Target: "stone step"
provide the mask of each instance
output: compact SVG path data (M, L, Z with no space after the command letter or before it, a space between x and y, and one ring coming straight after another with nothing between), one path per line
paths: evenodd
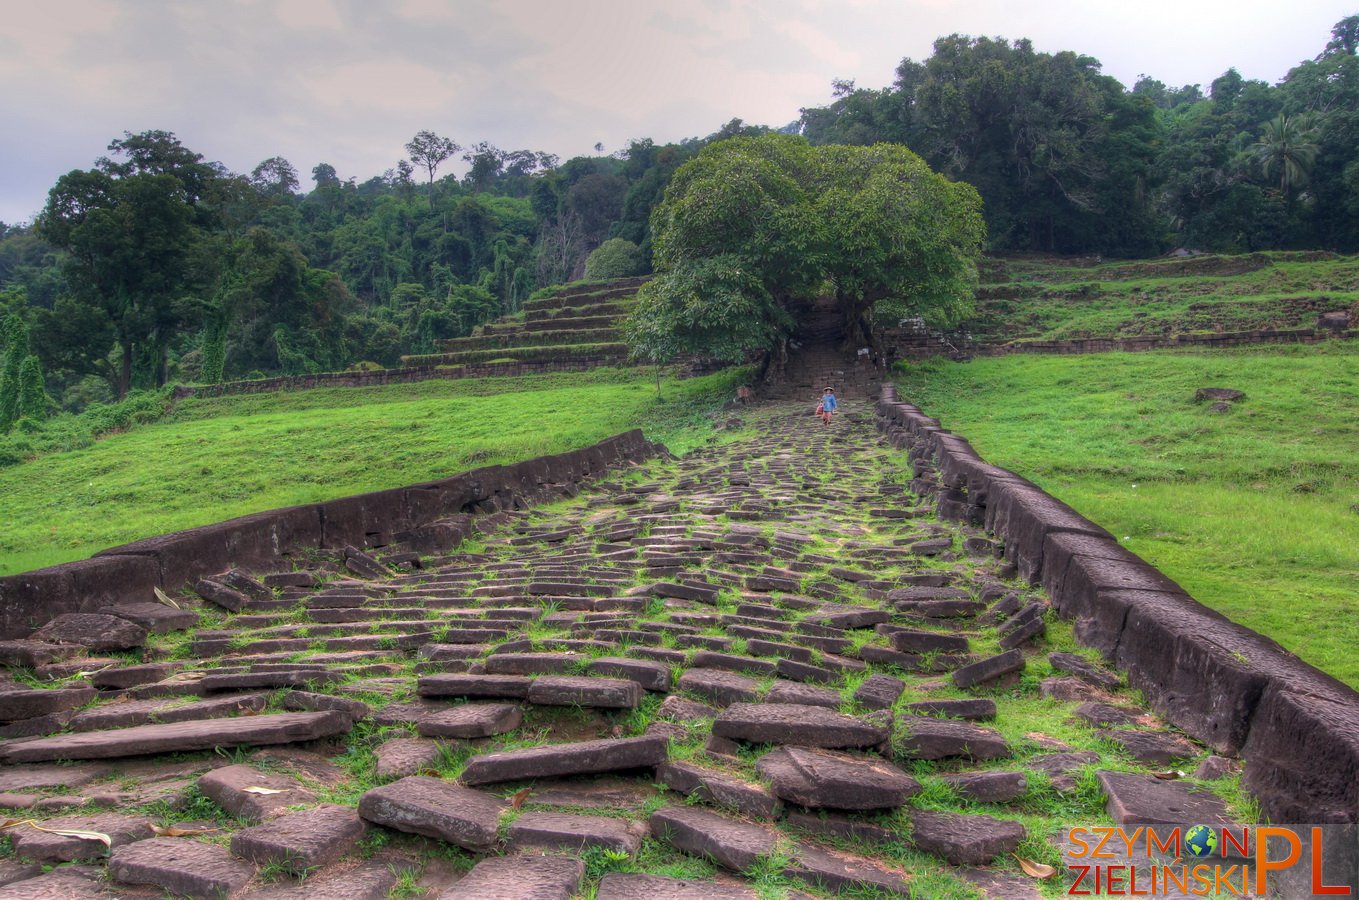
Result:
M291 806L315 802L316 796L296 779L285 774L264 772L244 763L216 769L201 776L197 782L198 790L229 814L251 822L259 822L281 815Z
M770 784L772 792L781 799L808 808L826 808L844 810L870 810L900 807L922 789L916 780L882 758L864 757L802 747L782 747L761 757L757 764L757 772Z
M529 811L518 817L507 830L508 846L514 851L535 850L581 852L592 847L600 847L614 852L636 855L646 831L619 818L539 811Z
M355 848L368 831L368 825L354 810L347 807L328 804L280 816L265 824L240 830L231 835L230 849L233 855L260 866L276 866L292 875L303 875L335 862Z
M484 852L493 849L497 843L500 817L509 805L492 795L433 777L413 776L367 791L360 800L357 813L366 821L400 831L432 837L472 851Z
M116 848L111 853L108 867L109 873L115 881L130 884L150 884L176 896L203 897L229 897L241 890L255 874L257 867L233 856L226 847L184 838L157 837Z
M469 873L441 895L441 900L522 900L568 900L576 895L585 873L585 865L581 860L558 856L519 855L521 856L485 859L475 865Z
M635 738L594 740L570 744L551 745L479 755L470 759L461 777L464 784L474 785L567 775L594 774L643 768L653 768L665 762L668 755L668 740L662 736L646 736Z
M0 761L14 763L60 760L103 759L242 746L293 743L346 734L352 727L352 720L338 710L312 713L290 713L136 726L119 730L90 732L0 744Z
M713 735L753 743L795 744L803 746L831 748L858 748L879 746L888 739L890 732L886 727L816 706L770 703L735 703L719 714L713 723Z

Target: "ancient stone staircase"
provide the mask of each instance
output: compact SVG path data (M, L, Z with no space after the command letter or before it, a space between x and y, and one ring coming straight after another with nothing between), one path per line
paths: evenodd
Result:
M1207 755L1139 708L1116 674L1046 644L1055 624L1040 593L1019 582L984 534L937 520L909 488L910 473L875 433L867 405L851 400L830 429L788 405L749 411L745 439L618 472L569 502L479 517L479 540L445 556L423 556L401 547L333 553L296 572L232 573L199 583L197 596L54 620L27 640L0 642L5 681L0 694L0 803L13 821L0 873L0 898L147 896L541 898L744 898L787 896L1039 897L1010 854L1038 855L1049 837L1042 798L1058 796L1065 815L1092 815L1079 798L1103 790L1114 822L1140 822L1173 806L1186 822L1224 822L1229 812L1215 794L1148 774ZM1075 750L1055 735L1101 734L1107 751ZM1200 775L1217 778L1231 766L1210 757Z
M403 366L477 367L479 374L494 374L496 367L522 372L525 365L551 369L572 368L581 369L626 363L628 349L621 339L619 323L631 311L637 289L646 281L645 277L602 282L568 285L527 302L519 316L503 318L479 327L472 336L438 341L438 353L402 357Z

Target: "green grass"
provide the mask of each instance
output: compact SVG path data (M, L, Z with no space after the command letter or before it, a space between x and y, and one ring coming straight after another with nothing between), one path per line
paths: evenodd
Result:
M1359 257L1332 257L1298 253L1265 253L1246 256L1126 261L1091 264L1062 260L992 260L987 263L975 313L965 328L992 339L1067 339L1097 337L1165 336L1181 333L1312 327L1319 312L1351 308L1359 303Z
M985 458L1033 480L1118 536L1126 546L1163 570L1202 602L1275 639L1307 661L1359 687L1359 660L1351 650L1359 638L1354 603L1359 577L1359 344L1337 342L1305 347L1271 347L1200 354L1169 352L1072 356L1021 356L913 365L897 375L900 394L969 439ZM1236 387L1248 396L1227 413L1214 413L1192 400L1196 387Z
M660 401L654 378L647 372L608 370L583 374L425 382L369 388L341 388L181 401L163 420L106 437L87 447L44 455L0 470L4 514L0 518L0 576L86 557L110 546L259 511L447 477L468 469L570 450L638 426L679 453L708 439L712 433L707 413L731 398L744 373L740 369L691 380L664 379Z

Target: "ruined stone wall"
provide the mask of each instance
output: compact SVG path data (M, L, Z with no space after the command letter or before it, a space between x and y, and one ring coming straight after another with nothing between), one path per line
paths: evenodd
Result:
M1074 621L1076 637L1127 672L1130 686L1141 690L1150 704L1176 726L1221 753L1245 757L1243 784L1259 798L1266 814L1279 823L1359 822L1359 693L1300 660L1273 641L1200 604L1157 569L1122 546L1115 537L1024 478L985 462L961 436L950 433L912 404L898 401L894 386L885 385L877 407L877 424L895 448L908 450L916 470L915 490L935 495L941 517L970 522L996 535L1021 576L1044 587L1058 613Z
M572 492L570 485L599 475L620 462L645 459L664 449L647 441L640 430L633 430L584 448L507 465L483 467L444 479L302 506L272 510L107 549L92 558L0 578L0 639L23 637L55 616L150 600L155 587L172 593L204 576L224 572L234 567L277 569L291 555L324 548L368 547L403 541L428 549L453 546L466 534L467 514L492 511Z
M1187 348L1215 349L1262 344L1294 343L1311 344L1333 339L1359 339L1359 329L1342 330L1323 328L1302 328L1298 329L1274 329L1233 332L1154 335L1126 338L1098 338L1063 340L979 341L967 336L893 329L884 333L885 343L894 350L898 359L921 359L939 356L958 358L981 356L999 356L1023 353L1070 354L1112 352L1133 352L1162 349Z
M195 397L209 398L221 396L336 387L362 387L415 382L433 379L457 379L583 371L606 366L617 366L621 363L617 356L574 356L568 359L477 363L454 366L416 366L361 372L322 373L230 382L211 385L179 385L174 392L174 398ZM513 350L507 347L505 356L513 356Z

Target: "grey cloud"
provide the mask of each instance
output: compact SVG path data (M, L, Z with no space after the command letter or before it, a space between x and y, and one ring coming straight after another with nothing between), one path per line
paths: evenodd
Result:
M991 0L699 0L680 5L660 0L503 0L477 3L446 0L222 0L189 4L168 0L49 0L12 9L0 45L0 74L7 86L0 103L0 220L16 221L38 210L55 178L74 167L88 167L123 130L174 130L188 146L241 172L272 155L285 155L305 174L321 160L362 181L395 164L413 132L428 127L466 144L485 139L501 147L542 149L568 158L601 142L614 151L638 136L664 141L708 134L732 117L778 126L796 117L799 108L828 102L831 78L855 78L862 87L884 87L902 57L926 58L935 37L955 32L1032 38L1040 50L1072 49L1101 58L1107 72L1130 84L1143 71L1170 83L1207 82L1234 64L1248 77L1278 80L1296 61L1315 55L1351 0L1298 0L1285 10L1261 0L1203 2L1075 0L1022 4Z

